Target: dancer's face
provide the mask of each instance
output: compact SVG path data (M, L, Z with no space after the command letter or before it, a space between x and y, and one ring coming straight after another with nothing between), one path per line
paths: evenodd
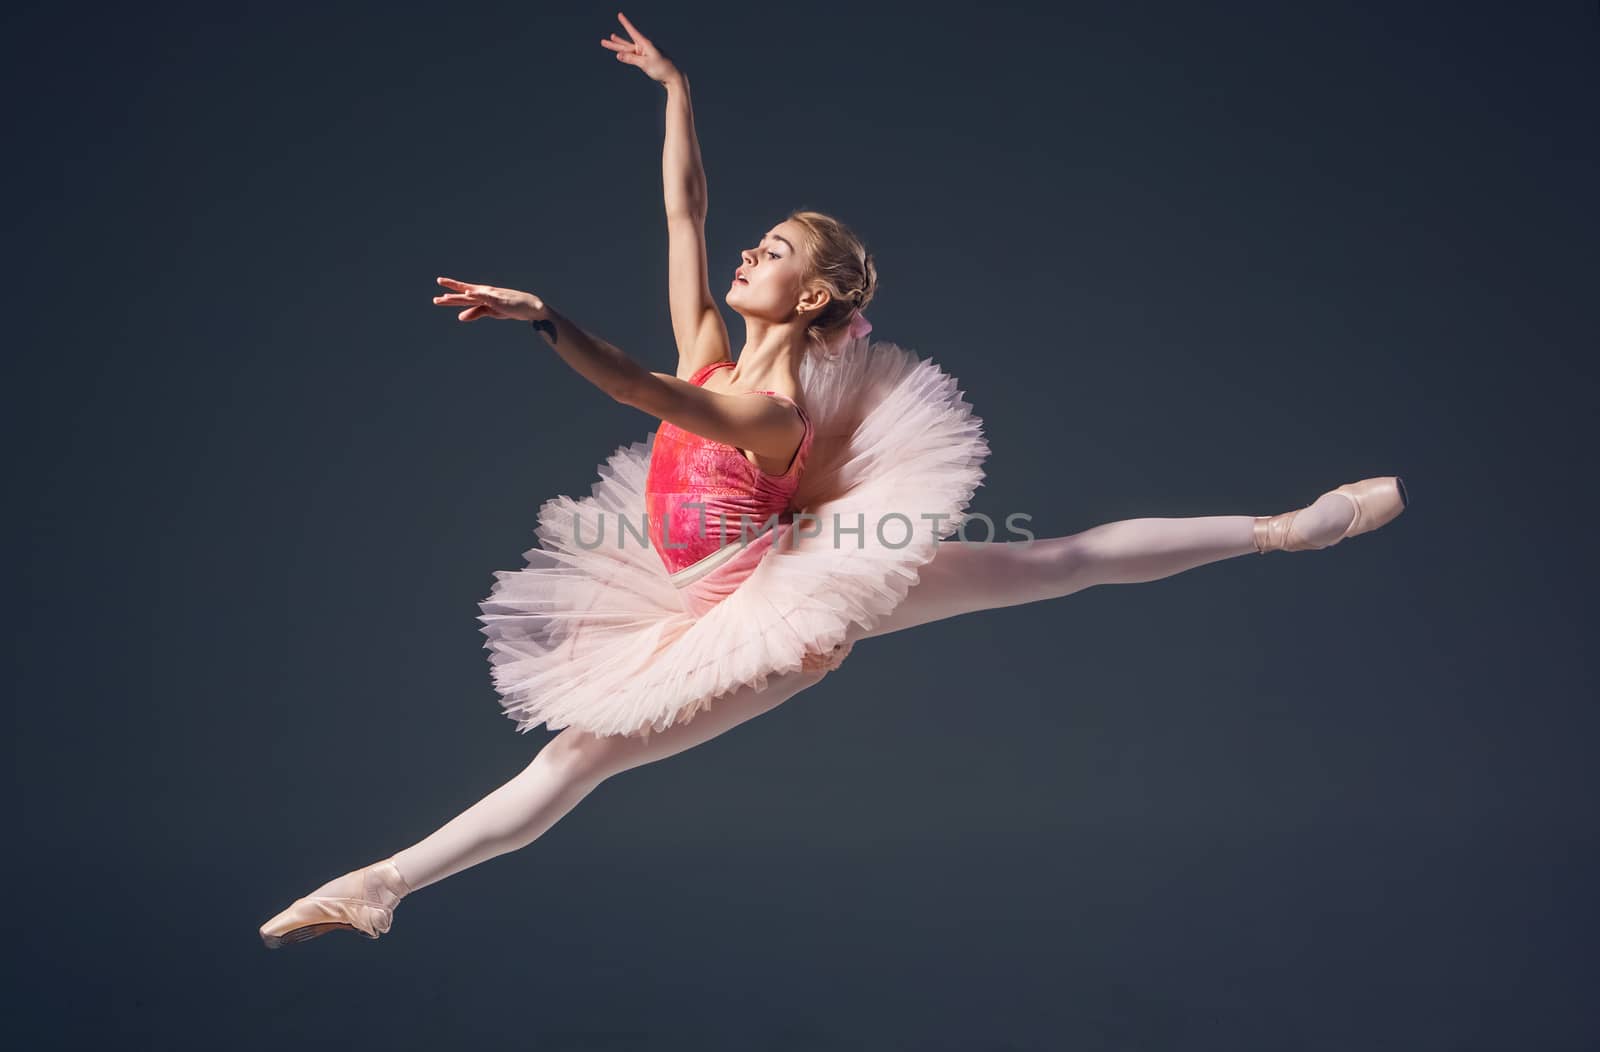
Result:
M803 230L797 223L785 221L769 229L755 248L741 252L741 263L732 279L724 301L741 314L780 323L794 320L803 295L807 263L803 253ZM805 305L813 305L808 293Z

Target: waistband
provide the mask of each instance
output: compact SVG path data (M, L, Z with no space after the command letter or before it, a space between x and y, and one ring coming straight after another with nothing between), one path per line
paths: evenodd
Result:
M670 576L686 609L700 616L733 593L756 568L774 544L785 538L794 527L792 522L773 530L764 532L751 542L726 545Z
M669 579L674 586L681 589L690 585L719 569L731 563L742 554L753 550L764 551L780 536L785 536L793 527L793 515L786 515L784 519L780 519L776 528L759 533L753 540L725 543L695 562L669 574Z

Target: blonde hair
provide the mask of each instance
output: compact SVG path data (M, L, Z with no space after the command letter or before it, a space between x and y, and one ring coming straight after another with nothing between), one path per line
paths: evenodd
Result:
M799 210L785 217L801 226L805 232L805 253L808 264L807 286L823 286L830 294L830 300L808 326L807 334L816 352L826 355L826 349L847 326L856 310L864 310L874 297L877 287L877 272L874 258L859 237L847 226L833 217L817 211Z

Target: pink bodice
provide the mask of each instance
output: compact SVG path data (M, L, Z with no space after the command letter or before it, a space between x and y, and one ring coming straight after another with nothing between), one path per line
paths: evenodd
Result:
M787 531L794 515L789 503L798 487L815 433L808 413L791 399L774 391L756 391L793 404L806 424L802 441L788 470L779 476L766 473L750 461L738 447L708 439L663 420L656 433L644 492L652 545L692 608L704 610L731 592L749 573L767 549ZM714 370L735 364L724 360L700 369L689 381L699 387ZM761 532L775 515L777 527Z

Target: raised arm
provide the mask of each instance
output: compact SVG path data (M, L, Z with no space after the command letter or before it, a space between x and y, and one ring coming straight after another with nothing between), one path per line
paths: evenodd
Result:
M666 90L665 133L663 151L663 184L669 244L669 309L679 356L677 376L685 380L707 364L732 358L728 330L709 285L705 228L708 206L708 189L694 126L690 90L687 77L619 12L618 16L632 40L625 40L616 34L601 44L616 53L618 60L637 66Z
M732 358L727 326L710 289L705 229L707 214L707 186L694 129L688 81L681 76L667 86L666 132L663 153L663 172L669 246L669 303L675 339L679 350L678 377L686 379L708 364Z

